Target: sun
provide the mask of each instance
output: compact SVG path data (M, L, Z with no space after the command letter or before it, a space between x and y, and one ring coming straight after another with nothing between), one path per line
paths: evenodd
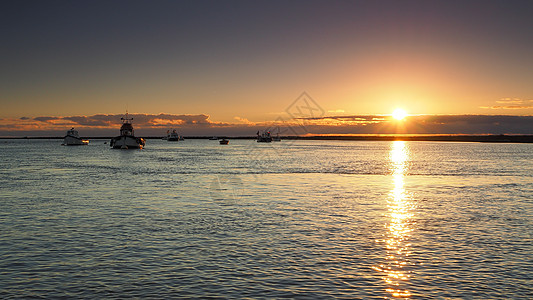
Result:
M397 120L402 120L407 116L407 112L404 110L400 108L398 108L394 110L392 114L392 117Z

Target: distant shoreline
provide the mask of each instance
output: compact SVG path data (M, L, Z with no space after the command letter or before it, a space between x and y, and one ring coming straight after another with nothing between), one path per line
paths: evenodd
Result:
M328 140L351 141L393 141L397 140L406 141L429 141L452 142L477 142L500 143L533 143L533 135L426 135L384 136L378 135L350 136L334 135L322 136L319 135L315 136L281 136L281 140ZM10 139L63 139L63 137L51 136L47 137L0 137L1 140ZM248 139L252 140L257 138L254 136L218 136L219 138L234 139ZM213 136L184 136L185 140L190 139L208 139ZM83 137L87 139L111 139L111 137ZM162 136L150 136L142 138L149 139L162 139Z

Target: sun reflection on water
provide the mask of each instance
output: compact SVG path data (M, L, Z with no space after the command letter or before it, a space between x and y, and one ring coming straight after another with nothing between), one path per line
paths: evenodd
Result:
M392 174L393 182L393 189L391 190L387 199L387 205L388 209L387 214L388 221L387 226L388 230L383 240L378 241L384 245L386 255L382 264L372 267L383 275L383 279L389 287L386 290L393 298L410 298L411 294L407 288L408 282L412 273L408 270L410 265L411 245L409 241L412 230L412 220L414 207L412 200L404 188L404 177L407 169L407 165L409 158L409 149L405 142L401 141L394 141L391 145L389 157L390 161L390 170Z

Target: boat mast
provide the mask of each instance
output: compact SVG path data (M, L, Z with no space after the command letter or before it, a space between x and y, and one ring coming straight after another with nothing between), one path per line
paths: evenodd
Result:
M126 110L126 114L124 118L123 116L121 119L123 121L123 125L121 127L120 134L124 136L129 135L133 136L134 134L133 126L131 124L131 120L132 122L133 118L128 118L128 113Z

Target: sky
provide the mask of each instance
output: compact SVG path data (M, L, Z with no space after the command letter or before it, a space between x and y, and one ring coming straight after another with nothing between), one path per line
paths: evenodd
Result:
M287 131L299 127L305 134L472 133L510 133L533 134L533 1L431 1L271 1L117 1L36 1L18 0L0 2L0 29L2 41L0 52L0 136L55 134L76 126L85 135L118 133L121 117L127 110L133 117L137 133L148 135L164 134L172 126L186 134L254 135L256 129L281 126ZM389 117L396 108L403 108L410 116L400 122Z

